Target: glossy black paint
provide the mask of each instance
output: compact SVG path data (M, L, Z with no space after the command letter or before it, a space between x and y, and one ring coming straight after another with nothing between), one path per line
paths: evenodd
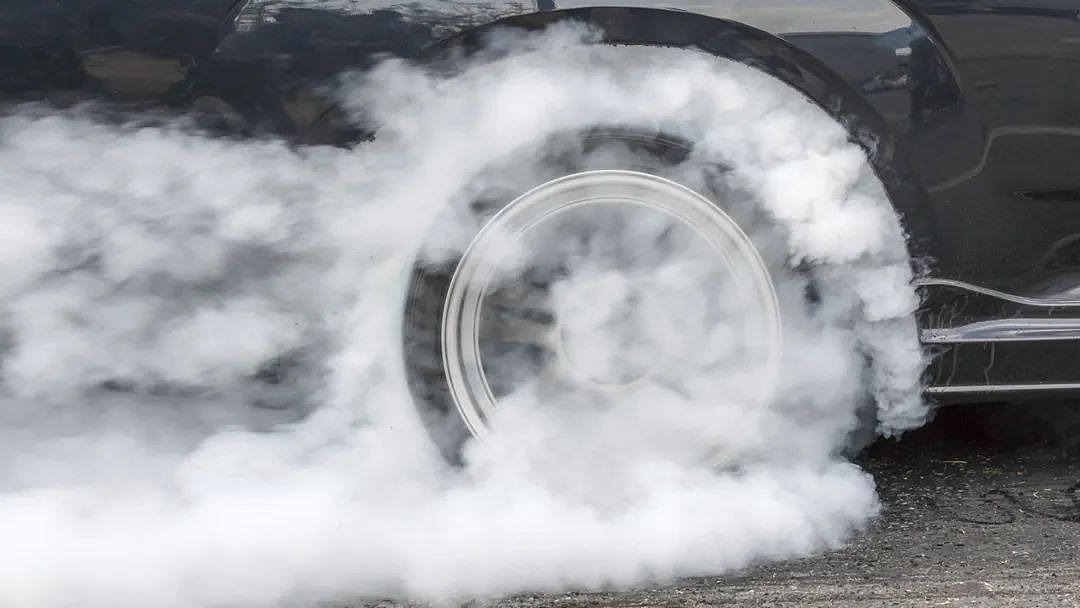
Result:
M0 4L0 101L45 100L62 105L93 97L138 107L149 105L213 111L245 129L268 129L308 143L344 143L359 135L339 120L332 100L320 91L343 70L367 68L387 54L428 59L447 47L472 45L495 24L531 28L568 18L594 22L611 41L697 47L754 65L795 85L839 119L868 150L910 232L913 250L931 278L953 279L1029 297L1059 299L1080 284L1080 34L1080 1L1068 0L614 0L609 7L576 0L7 0ZM1080 381L1072 346L1029 342L1023 344L943 346L933 376L937 385ZM1079 315L1078 306L1024 307L950 287L928 285L921 325L931 329L1004 316Z

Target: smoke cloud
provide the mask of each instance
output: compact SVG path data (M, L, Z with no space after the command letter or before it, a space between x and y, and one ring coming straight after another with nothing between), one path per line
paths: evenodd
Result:
M918 384L924 361L911 315L917 305L901 226L862 151L832 119L798 93L747 67L685 50L594 46L591 32L559 27L542 34L494 43L504 53L479 55L453 74L434 73L394 59L344 81L340 96L359 118L379 126L377 140L350 148L292 148L278 140L216 140L179 125L104 124L84 110L54 114L23 108L0 122L0 606L34 607L273 606L372 598L451 602L531 591L627 586L740 568L758 561L793 557L840 546L879 512L872 478L840 456L865 411L875 412L878 433L890 435L921 424L926 414ZM604 403L583 406L527 388L508 396L491 439L466 446L464 468L446 465L416 416L402 360L402 314L411 267L455 259L483 220L461 203L480 192L524 191L558 175L537 157L550 137L599 125L619 125L676 136L694 148L667 176L722 203L757 245L776 285L785 322L778 383L765 402L747 397L747 378L678 358L679 390L647 382ZM616 230L586 221L575 274L555 287L559 305L595 330L626 291L628 268L610 264L611 243L630 243L665 298L637 321L646 333L684 353L721 353L730 325L718 320L708 263L690 247L654 247L665 227L636 219ZM613 349L584 349L582 370L623 369L638 359L608 361ZM585 162L634 164L617 148ZM701 457L718 448L724 453L720 470Z

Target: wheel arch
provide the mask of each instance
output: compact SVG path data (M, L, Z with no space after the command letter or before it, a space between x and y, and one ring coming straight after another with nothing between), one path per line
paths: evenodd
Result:
M609 44L658 46L701 50L711 55L740 62L779 79L802 93L841 124L849 134L849 139L863 148L873 169L883 184L907 235L909 252L920 275L932 267L938 240L926 192L915 174L904 145L878 110L847 81L818 58L778 36L736 21L689 12L637 7L593 7L576 9L554 10L508 17L470 29L431 45L421 54L420 60L433 62L460 54L467 54L483 49L494 32L507 28L537 31L563 21L576 21L597 29L601 34L601 42Z

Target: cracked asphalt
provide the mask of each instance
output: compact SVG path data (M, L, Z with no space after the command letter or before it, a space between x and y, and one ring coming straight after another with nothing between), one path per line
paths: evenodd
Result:
M671 585L623 591L520 596L486 605L511 608L641 606L819 606L860 607L945 606L1080 606L1080 404L1041 403L1022 405L987 404L943 409L932 424L897 441L880 442L861 455L858 462L875 475L884 507L883 515L868 531L843 549L799 560L762 565L734 575L683 580Z

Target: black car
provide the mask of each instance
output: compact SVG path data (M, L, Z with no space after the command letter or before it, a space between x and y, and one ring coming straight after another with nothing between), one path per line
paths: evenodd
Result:
M437 66L480 49L496 31L533 32L571 21L593 27L607 44L693 49L748 65L802 93L845 127L851 140L863 146L903 225L922 301L915 316L931 365L924 378L926 392L939 402L1026 398L1080 390L1080 160L1080 5L1073 0L747 0L716 2L623 0L600 5L572 0L412 0L363 2L346 0L6 0L0 7L0 103L41 102L65 106L92 99L135 111L154 108L202 116L205 124L233 136L272 132L301 145L348 145L377 136L379 131L343 109L330 91L342 72L368 69L393 56ZM473 434L482 434L486 405L462 406L462 401L492 401L492 391L478 361L487 355L461 332L479 332L470 303L485 296L471 293L469 260L456 259L451 268L417 268L408 298L405 329L406 357L415 395L451 412L455 403ZM610 197L645 191L666 208L696 210L692 193L640 175L611 180L611 172L574 185L557 179L523 196L570 196L558 188L606 189ZM662 159L685 154L694 143L600 125L579 139L587 147L616 140ZM751 260L756 255L734 230L712 226L727 238ZM776 307L770 287L752 293L756 309ZM507 308L526 309L529 295L506 295ZM529 310L529 323L550 324L549 312Z

